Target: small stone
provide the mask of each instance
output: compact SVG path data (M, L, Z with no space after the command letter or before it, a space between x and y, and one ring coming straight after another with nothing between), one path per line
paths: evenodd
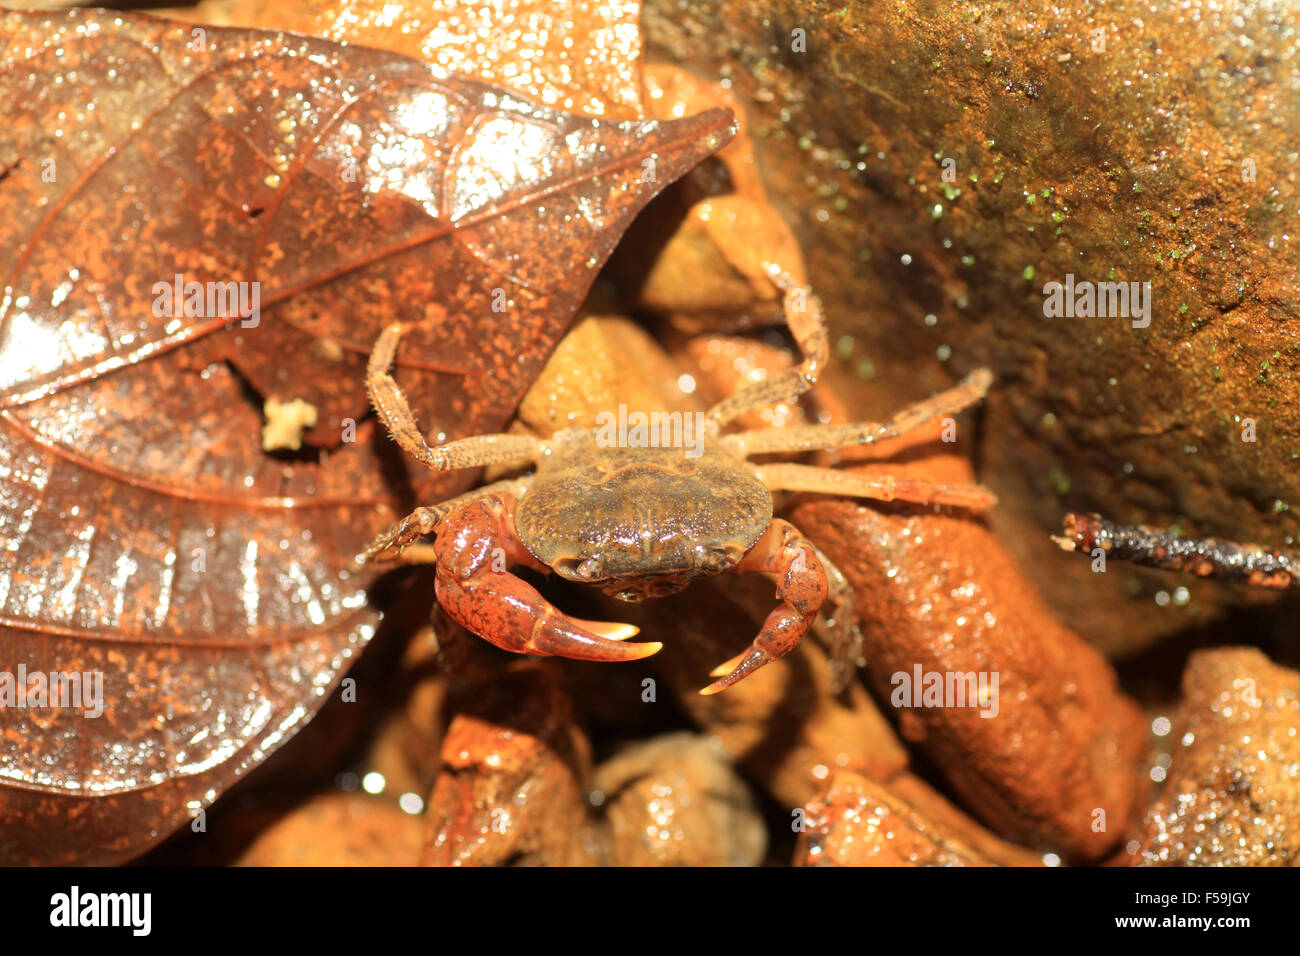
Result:
M1165 782L1145 815L1133 862L1138 865L1213 866L1294 866L1300 864L1300 780L1295 772L1300 760L1300 673L1274 664L1255 648L1223 648L1194 652L1183 675L1183 700L1172 722L1172 735L1182 744L1173 748Z
M911 801L893 789L847 770L833 773L823 793L807 805L794 863L805 866L945 866L1042 865L1034 853L1003 843L951 806L942 807L937 818L928 814L942 799L932 792L923 797L924 785L913 779L909 783L914 795Z
M762 862L767 842L765 825L746 784L733 769L723 750L697 735L683 732L665 735L628 746L596 770L594 787L604 795L605 817L610 828L609 863L615 866L755 866Z
M419 853L422 824L418 818L406 813L390 801L359 793L328 793L316 797L286 815L256 838L238 860L238 866L307 866L414 866Z

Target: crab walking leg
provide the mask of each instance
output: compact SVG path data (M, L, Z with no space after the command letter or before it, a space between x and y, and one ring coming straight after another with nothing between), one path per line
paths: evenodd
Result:
M497 493L505 493L517 496L525 491L529 482L527 478L502 480L483 486L447 500L435 506L425 506L419 507L395 523L374 539L356 559L359 565L376 559L385 560L395 559L408 547L420 538L432 533L447 515L480 498Z
M631 625L603 622L578 621L563 614L524 581L507 570L511 564L547 571L526 549L516 534L512 517L515 501L512 495L496 493L477 499L443 520L435 546L437 554L436 593L440 605L454 620L484 639L509 652L597 661L631 661L655 654L662 646L659 642L619 643L637 631Z
M775 372L767 378L745 388L714 405L706 414L706 420L718 428L748 412L770 405L794 399L812 387L826 365L829 357L828 339L819 302L809 289L796 283L788 274L772 270L772 281L784 293L783 306L787 324L804 357L800 366Z
M991 509L998 501L992 490L976 484L953 485L894 475L866 475L834 469L786 463L755 466L760 479L772 490L821 493L886 501L898 500L924 504L952 505L979 511Z
M816 632L823 641L829 653L832 674L831 691L838 694L848 686L863 658L863 636L854 594L848 579L820 548L813 544L813 550L826 574L828 586L827 604L831 610L823 626L814 625Z
M909 405L884 423L867 422L839 425L813 425L745 431L723 437L720 443L732 453L742 457L780 452L793 452L867 445L905 434L940 416L955 415L984 397L993 381L992 372L983 367L971 373L956 386L922 401Z
M1100 548L1106 556L1145 566L1189 573L1203 577L1242 582L1252 586L1279 589L1300 589L1300 553L1269 550L1260 546L1208 539L1195 539L1178 536L1167 530L1143 526L1122 525L1093 514L1069 513L1064 520L1065 536L1053 538L1063 550L1080 552L1087 555Z
M406 397L388 371L394 360L403 328L399 322L386 327L379 337L368 361L366 380L367 389L374 407L393 438L408 455L435 471L441 471L536 460L542 449L542 441L526 435L498 434L472 436L432 448L421 433Z
M828 594L828 580L813 545L791 523L775 518L764 534L737 565L739 571L777 574L778 578L776 595L780 603L768 616L760 632L747 651L716 669L710 676L726 674L699 692L703 695L712 695L738 682L766 664L787 654L801 641L814 621Z

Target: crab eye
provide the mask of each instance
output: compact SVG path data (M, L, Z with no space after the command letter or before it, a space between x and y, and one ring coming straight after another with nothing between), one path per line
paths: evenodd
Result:
M552 567L563 577L581 581L592 581L601 579L604 575L604 568L602 563L599 559L592 557L583 559L575 558L565 558L557 560Z
M722 572L734 566L743 555L743 550L730 547L719 547L717 548L700 549L696 554L695 565L701 570L716 573Z

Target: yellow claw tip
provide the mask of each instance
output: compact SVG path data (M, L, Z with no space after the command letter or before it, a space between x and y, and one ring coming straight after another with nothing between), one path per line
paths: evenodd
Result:
M732 672L742 661L747 655L749 651L745 651L722 663L709 672L709 677L722 677Z
M631 624L617 622L589 621L574 619L581 625L600 637L611 641L623 641L640 633L639 627Z
M712 683L699 691L699 695L704 696L711 696L721 692L734 684L739 682L739 679L733 679L733 675L729 673L728 675Z

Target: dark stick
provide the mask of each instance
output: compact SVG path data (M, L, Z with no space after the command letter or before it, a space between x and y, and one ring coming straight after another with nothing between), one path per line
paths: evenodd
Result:
M1090 554L1099 547L1107 556L1145 566L1190 573L1199 576L1241 582L1254 586L1278 589L1300 588L1300 554L1268 550L1259 546L1207 539L1184 538L1162 529L1118 524L1094 514L1069 513L1064 520L1065 536L1053 538L1063 550Z

